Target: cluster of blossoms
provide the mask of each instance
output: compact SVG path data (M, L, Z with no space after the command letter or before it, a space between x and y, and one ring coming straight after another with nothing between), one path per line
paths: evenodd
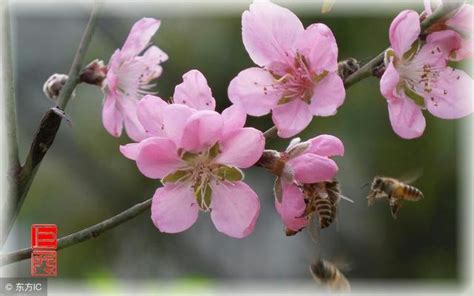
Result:
M149 42L160 26L160 20L145 17L134 24L123 46L113 54L108 65L95 61L89 65L81 78L86 82L99 85L104 89L103 124L107 131L115 137L121 136L123 127L134 142L120 147L123 156L135 161L140 172L147 177L161 180L162 186L155 191L152 203L152 221L161 232L176 233L190 228L197 219L200 211L208 212L217 230L231 237L242 238L253 232L260 210L260 204L256 193L244 181L242 170L258 164L269 169L277 178L275 185L275 205L288 233L300 231L310 223L315 208L312 202L316 199L331 200L330 206L335 206L341 197L335 179L339 168L331 157L344 155L343 141L333 136L322 135L303 142L294 139L285 152L265 150L265 138L261 131L244 126L247 115L262 116L270 113L280 137L287 138L295 136L308 126L314 116L333 116L344 102L345 92L343 80L338 74L338 49L334 35L326 25L317 23L304 28L297 16L290 11L268 1L254 2L242 16L242 35L244 45L251 59L258 66L243 70L229 83L228 96L233 104L221 113L215 112L216 102L203 74L196 69L183 74L183 82L176 86L172 99L168 102L153 94L151 81L162 75L161 63L168 59L167 54ZM394 131L403 138L409 139L421 136L425 127L424 108L437 117L447 119L459 118L472 113L472 103L468 94L473 82L465 72L448 66L449 60L461 60L472 55L471 27L467 24L472 12L472 5L465 5L448 17L430 26L425 32L421 31L420 19L431 13L431 5L427 3L425 12L421 17L414 11L402 11L392 22L389 33L391 48L386 51L384 63L385 68L380 83L380 91L387 100L390 120ZM66 78L58 76L45 84L45 93L58 96L57 87L63 85Z
M402 11L392 22L389 33L391 48L386 51L385 60L386 69L380 81L380 89L388 103L389 115L393 130L402 138L411 139L422 135L426 125L422 110L427 110L436 117L447 119L457 119L471 114L473 110L473 104L471 96L473 81L464 71L448 67L448 60L461 60L472 55L471 28L469 23L473 15L472 5L463 5L454 15L440 23L436 23L428 29L429 33L424 40L420 39L421 30L420 23L420 17L417 12L410 10ZM427 9L427 14L432 11ZM466 32L462 35L458 32Z

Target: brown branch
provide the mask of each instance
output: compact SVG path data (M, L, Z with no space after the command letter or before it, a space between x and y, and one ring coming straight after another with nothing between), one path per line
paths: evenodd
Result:
M53 143L56 135L61 123L62 117L50 109L44 116L36 133L25 161L25 163L18 172L11 185L14 189L13 191L14 195L7 198L10 200L10 205L2 219L2 224L4 228L2 232L1 243L3 244L7 237L24 201L42 160ZM68 75L68 80L62 89L59 96L57 107L64 110L78 82L83 59L90 43L96 22L97 6L94 6L87 25L76 53Z
M58 239L57 251L59 250L79 243L97 237L104 232L113 228L137 216L146 210L150 208L152 199L151 198L135 205L120 213L110 218L99 223L77 232ZM1 266L30 258L32 250L31 248L24 249L2 255L0 261Z

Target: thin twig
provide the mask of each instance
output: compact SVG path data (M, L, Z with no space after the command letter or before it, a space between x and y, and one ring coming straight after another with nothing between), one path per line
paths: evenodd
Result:
M44 116L37 131L24 164L18 174L16 179L12 185L15 187L15 195L8 198L12 198L12 208L5 216L3 225L5 227L2 233L1 242L3 244L7 237L26 197L38 169L43 158L51 146L54 140L60 125L62 117L50 109ZM78 78L82 67L82 62L88 47L90 43L96 22L97 7L95 4L87 25L69 72L69 78L60 93L57 107L64 110L78 82Z
M106 220L82 230L58 239L57 250L65 248L79 243L97 237L104 232L111 229L137 216L146 210L150 208L152 199L151 198L135 205L128 209ZM19 250L14 252L2 255L0 261L1 266L30 258L32 250L30 247L25 249Z
M2 10L3 16L3 23L2 58L3 70L2 72L4 105L5 107L4 113L5 117L5 125L7 149L7 193L5 197L2 201L3 203L1 217L2 215L0 230L2 238L6 230L4 226L4 217L13 210L15 202L11 198L16 195L16 186L14 186L16 178L21 168L19 158L17 137L16 118L15 82L14 75L11 36L11 24L9 8L6 4Z

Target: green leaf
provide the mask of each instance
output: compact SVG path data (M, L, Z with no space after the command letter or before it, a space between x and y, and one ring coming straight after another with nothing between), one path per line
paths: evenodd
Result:
M217 170L216 175L226 180L231 181L238 181L243 180L244 176L243 172L239 169L235 167L224 166L220 166Z
M411 99L419 106L424 108L425 106L425 102L423 97L418 94L410 88L406 86L405 86L404 90L406 95Z
M396 55L395 51L392 49L390 48L385 51L384 60L384 64L387 65L389 64L392 58L395 59L396 59L397 56Z
M166 176L161 180L162 184L169 183L167 182L171 182L173 183L184 179L188 177L186 176L189 175L189 171L182 170L178 170Z

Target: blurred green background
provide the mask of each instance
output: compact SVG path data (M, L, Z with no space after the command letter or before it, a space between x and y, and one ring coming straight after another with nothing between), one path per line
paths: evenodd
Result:
M246 170L246 180L260 196L262 208L254 233L244 240L235 240L217 232L206 214L201 214L198 222L186 232L174 235L162 234L151 223L149 211L95 239L59 251L59 277L63 279L113 282L119 279L187 279L203 283L221 279L310 280L308 264L318 256L348 263L351 267L346 273L349 279L448 281L457 284L462 277L461 247L464 243L459 231L463 221L458 214L461 204L459 171L465 159L459 154L460 128L467 119L452 121L441 120L426 113L427 127L423 136L415 140L402 140L391 130L386 103L379 91L377 78L368 78L348 89L345 103L334 117L316 118L301 135L302 139L325 133L342 138L347 154L336 160L340 167L339 178L344 194L354 200L354 204L341 201L338 223L320 232L317 243L313 242L306 231L293 237L285 237L280 220L274 209L272 191L273 177L259 167ZM29 226L34 223L56 223L61 236L83 229L152 196L160 182L141 176L133 162L124 158L118 151L119 144L130 142L125 136L119 139L109 136L102 127L101 118L102 92L97 88L81 84L67 110L73 121L72 129L63 123L52 147L43 162L6 247L12 249L29 246ZM129 3L125 11L109 6L104 8L86 58L87 62L97 58L107 61L115 49L121 46L134 22L144 16L160 18L163 24L152 41L170 55L156 89L162 98L170 97L185 71L198 68L207 77L220 111L228 106L227 87L232 78L240 71L253 65L241 41L240 15L249 3L224 4L208 10L196 4L182 3L180 8L167 5L141 5ZM87 20L89 7L64 4L53 9L16 5L12 10L20 152L24 157L43 114L52 105L42 94L42 84L52 73L67 73ZM351 9L338 2L329 15L320 15L320 4L303 6L286 4L300 16L305 26L317 22L326 23L333 31L338 42L340 59L351 57L366 61L388 47L388 26L400 8L379 5L377 10ZM418 203L404 204L397 221L392 219L387 203L381 202L368 209L365 197L368 189L360 187L379 174L397 177L421 168L423 175L414 185L424 192L425 198ZM4 268L13 275L28 276L30 261L25 261ZM264 130L272 125L270 116L248 119L247 125ZM284 149L289 140L278 140L267 143L267 148Z

